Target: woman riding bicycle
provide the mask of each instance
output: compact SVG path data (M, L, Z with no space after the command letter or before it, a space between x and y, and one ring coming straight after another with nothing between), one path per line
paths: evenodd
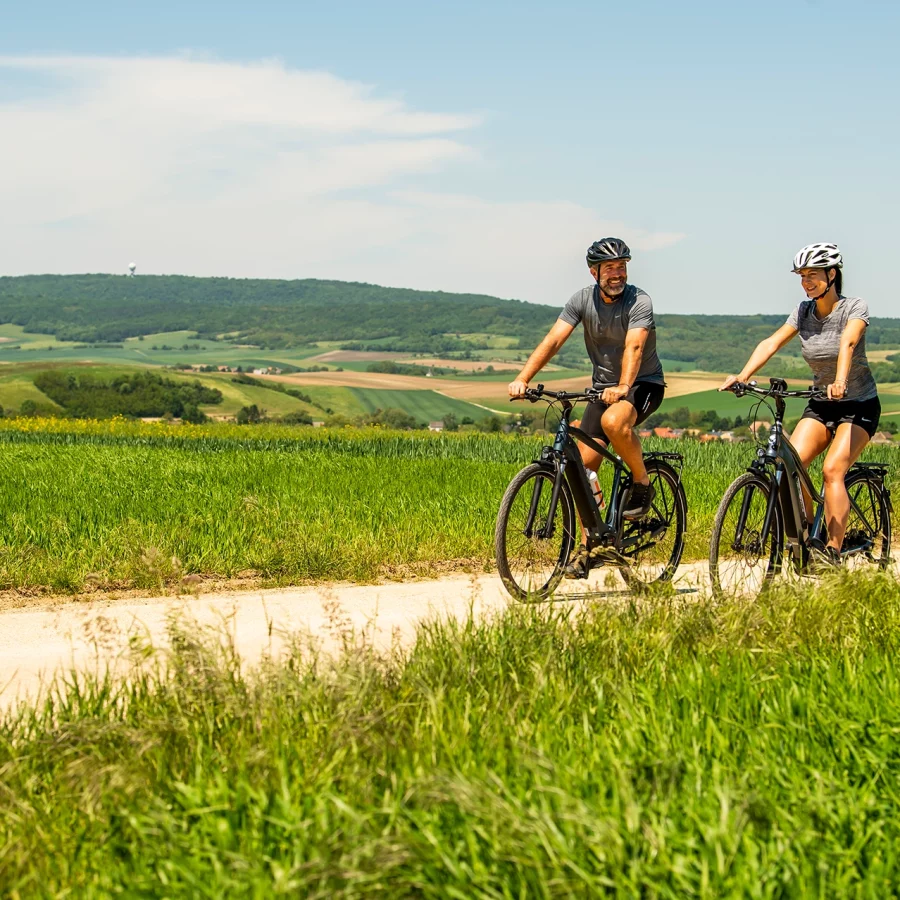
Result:
M842 545L850 511L850 501L844 482L846 474L876 431L881 409L875 382L868 365L865 349L865 330L869 322L868 306L862 299L842 295L842 256L837 246L830 243L818 243L802 248L794 258L793 271L798 274L808 299L800 303L780 329L759 344L739 374L726 378L719 390L725 390L737 382L745 382L799 333L803 358L812 369L815 387L827 392L827 399L811 399L790 439L805 467L827 449L823 470L825 506L828 542L821 552L825 561L840 566ZM806 497L807 512L811 517L811 498Z

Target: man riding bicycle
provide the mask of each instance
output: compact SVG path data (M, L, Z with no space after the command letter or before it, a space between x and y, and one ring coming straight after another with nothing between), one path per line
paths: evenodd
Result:
M593 364L593 386L602 392L600 401L588 404L580 428L606 446L611 445L631 470L633 483L624 512L626 519L639 519L649 511L654 494L644 463L641 443L634 429L658 408L664 396L665 384L663 372L656 348L656 335L651 298L643 290L627 282L627 264L631 259L631 251L621 238L610 237L594 242L588 249L586 259L594 284L574 293L557 321L530 357L518 376L509 386L510 398L522 397L531 380L559 351L578 324L583 323L586 349ZM587 577L590 557L582 524L582 546L565 572L570 577ZM585 467L596 472L603 458L582 443L579 448Z

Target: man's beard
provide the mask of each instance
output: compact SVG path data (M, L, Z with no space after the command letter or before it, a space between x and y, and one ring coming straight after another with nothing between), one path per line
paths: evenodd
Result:
M613 286L601 283L600 286L604 293L608 296L613 297L621 295L624 292L626 285L625 281Z

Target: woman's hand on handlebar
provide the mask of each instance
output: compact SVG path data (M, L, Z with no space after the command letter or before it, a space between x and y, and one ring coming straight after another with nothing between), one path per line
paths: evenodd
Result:
M740 377L733 375L728 375L718 390L720 392L730 390L732 386L740 381Z
M846 395L847 385L846 381L835 381L835 382L827 386L827 398L830 400L840 400L844 399Z
M508 385L508 391L511 399L518 399L523 398L528 387L528 382L520 379L517 379Z

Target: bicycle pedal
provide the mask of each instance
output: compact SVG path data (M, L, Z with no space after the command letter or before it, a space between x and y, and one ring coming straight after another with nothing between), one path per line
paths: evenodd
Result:
M624 565L630 564L630 561L615 549L610 547L597 547L588 552L592 563Z

